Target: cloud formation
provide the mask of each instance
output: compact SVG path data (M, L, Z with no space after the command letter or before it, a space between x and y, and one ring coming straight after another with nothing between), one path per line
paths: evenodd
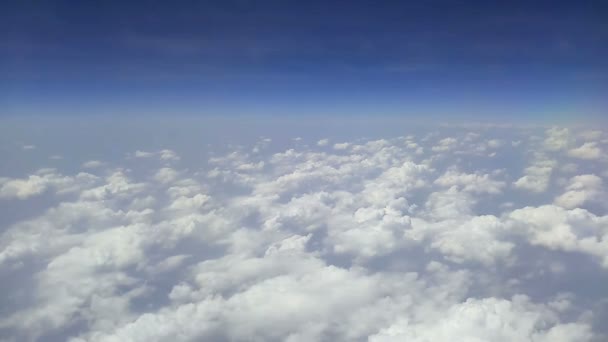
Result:
M123 159L81 159L71 171L42 167L17 177L0 177L0 202L26 214L4 220L0 238L0 273L4 279L0 336L7 341L194 341L199 340L228 341L602 341L607 335L601 324L608 316L600 305L608 300L608 294L600 284L608 278L608 220L602 158L581 158L571 153L575 146L601 147L601 133L564 128L530 131L511 127L432 128L428 131L378 139L355 136L332 145L329 140L304 135L298 140L267 138L211 151L203 164L199 155L190 160L176 148L122 151ZM575 277L586 280L600 289L583 288Z
M579 147L570 149L568 152L568 155L575 158L586 159L598 159L602 156L602 152L597 143L595 142L587 142Z

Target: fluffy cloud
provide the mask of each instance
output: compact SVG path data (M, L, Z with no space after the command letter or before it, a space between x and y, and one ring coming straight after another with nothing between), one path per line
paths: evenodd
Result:
M83 199L102 199L114 196L128 196L129 194L142 191L145 187L145 183L133 183L123 170L117 170L106 177L106 183L97 187L86 189L80 193Z
M154 179L159 182L164 183L169 183L175 180L178 176L178 172L171 168L165 167L160 169L159 169L154 176Z
M178 148L126 153L123 161L100 155L104 163L84 157L72 167L23 172L0 178L3 225L0 235L0 274L4 278L0 335L10 341L64 340L71 341L187 341L199 340L262 341L599 341L605 338L600 324L607 318L595 305L608 298L605 292L582 289L570 274L605 281L608 264L608 219L601 171L584 158L574 165L568 157L573 140L598 138L602 134L559 128L531 132L511 127L479 127L473 128L434 128L400 137L365 139L356 135L336 144L297 132L300 139L256 135L255 141L243 141L225 148L209 146L209 157L203 162Z
M578 208L569 210L553 205L545 205L538 207L527 207L515 210L508 215L510 228L524 235L531 244L543 246L555 250L573 251L585 253L598 258L604 267L608 268L608 216L597 216L587 210Z
M598 159L602 156L602 152L597 143L593 142L587 142L579 147L568 150L568 155L575 158L591 160L594 159Z
M570 133L570 129L566 128L553 127L545 131L545 135L544 146L545 148L551 151L556 151L561 150L567 148L570 144L571 138Z
M440 140L436 145L432 147L432 151L437 152L445 152L455 148L455 144L457 143L457 139L456 139L452 137L448 137Z
M519 296L509 300L490 298L481 300L469 299L463 303L452 306L436 320L429 320L421 322L411 322L405 319L385 329L369 339L374 342L405 341L420 342L433 341L442 342L453 341L457 335L459 341L501 341L505 342L516 341L559 341L564 342L587 341L592 337L589 325L577 323L562 324L555 321L551 311L546 308L530 303L528 298Z
M351 145L348 143L337 143L335 144L334 144L333 148L337 150L346 150Z
M97 177L88 173L82 172L74 176L64 176L58 173L53 169L39 169L36 173L25 178L10 178L0 177L0 199L4 198L9 199L14 198L23 200L41 194L49 189L53 189L58 193L66 193L80 190L81 188L96 182Z
M502 140L498 139L490 139L487 143L488 147L493 148L499 148L499 147L503 146L504 142Z
M449 169L448 171L434 181L434 183L443 186L451 187L452 186L457 186L461 187L463 191L478 193L485 193L496 194L501 193L506 184L504 181L493 180L489 174L471 174L461 173L454 169Z
M177 161L175 160L180 160L180 157L173 151L169 149L162 149L164 150L159 151L159 158L162 160L166 160L170 161L172 160Z
M556 165L555 161L548 159L542 155L538 155L536 160L529 166L525 168L523 176L514 182L515 187L537 193L544 192L548 188L552 173Z
M601 178L592 174L587 175L580 175L571 178L566 188L566 192L555 198L554 203L568 209L579 207L589 201L605 198L606 194L603 190L603 182Z
M103 166L104 164L103 162L96 160L91 160L84 162L82 165L83 168L97 168Z
M410 236L416 240L429 239L429 248L439 251L445 259L457 263L475 262L487 265L491 265L500 261L508 261L514 247L513 243L505 239L506 232L503 224L497 217L490 215L472 217L468 219L447 219L439 221L430 222L416 218L413 223L414 229Z

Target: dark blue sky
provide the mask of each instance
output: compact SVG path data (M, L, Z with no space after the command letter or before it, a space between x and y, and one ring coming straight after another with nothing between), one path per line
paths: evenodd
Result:
M486 1L160 1L3 1L0 6L0 115L115 115L133 114L240 115L257 114L282 115L382 115L495 118L551 120L561 118L602 116L608 108L608 5L605 1L501 1L497 3Z

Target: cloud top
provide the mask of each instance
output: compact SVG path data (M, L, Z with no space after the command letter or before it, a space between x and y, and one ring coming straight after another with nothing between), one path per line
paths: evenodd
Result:
M600 306L608 300L608 294L599 284L608 279L608 213L603 158L582 158L591 150L604 148L600 133L557 127L533 132L512 127L433 128L428 132L415 132L399 137L335 139L338 143L299 133L300 139L264 138L211 150L205 160L176 148L126 150L113 159L83 157L73 168L43 168L21 175L0 177L0 202L20 214L7 212L0 238L0 273L4 278L0 335L10 340L127 341L190 341L194 340L269 341L599 341L607 336L601 324L607 318ZM590 287L583 288L577 279L586 279Z

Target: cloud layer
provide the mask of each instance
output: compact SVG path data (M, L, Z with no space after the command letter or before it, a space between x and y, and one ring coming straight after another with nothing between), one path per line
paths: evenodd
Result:
M0 177L0 203L23 215L6 215L0 237L1 312L0 335L6 341L411 341L600 341L606 338L608 292L602 285L608 278L608 212L605 182L607 135L601 131L554 127L549 129L481 126L476 128L432 127L422 132L382 138L293 136L285 143L268 136L210 151L204 158L186 158L172 146L123 150L123 157L85 156L71 168L50 168L45 163L25 174Z

